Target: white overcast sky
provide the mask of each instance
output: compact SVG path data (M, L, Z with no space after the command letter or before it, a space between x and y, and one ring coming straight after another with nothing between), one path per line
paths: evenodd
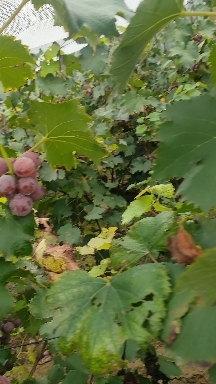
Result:
M141 1L142 0L124 0L126 4L130 9L135 10Z
M41 47L45 48L50 45L53 41L58 41L59 43L63 43L63 39L68 36L68 33L61 27L54 26L52 19L45 21L41 22L37 22L17 35L17 39L21 40L23 44L27 45L31 50L36 51ZM80 49L80 45L77 45L77 43L71 40L67 40L63 46L63 50L68 54L76 51ZM124 0L127 6L132 10L136 10L137 7L142 0ZM127 22L124 19L117 17L117 23L123 26L127 26Z

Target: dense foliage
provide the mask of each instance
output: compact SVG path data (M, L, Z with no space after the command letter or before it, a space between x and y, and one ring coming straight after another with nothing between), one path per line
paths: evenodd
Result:
M183 0L143 0L133 16L122 1L109 0L102 8L98 0L77 2L69 0L31 0L37 9L47 2L54 7L59 25L63 25L73 39L89 44L75 54L66 55L57 43L34 55L20 42L4 34L0 34L0 195L0 375L0 383L8 384L8 376L13 384L53 383L102 384L169 382L170 377L181 375L181 365L190 362L207 367L210 381L214 384L216 375L215 308L216 242L216 181L214 168L216 155L216 91L216 35L214 1L193 0L184 9ZM33 378L38 364L47 353L52 355L53 366L46 376L38 380ZM114 26L116 13L130 20L126 29ZM154 347L159 340L165 347L164 357ZM25 362L20 359L26 342L27 346ZM30 347L35 344L40 346L37 355Z

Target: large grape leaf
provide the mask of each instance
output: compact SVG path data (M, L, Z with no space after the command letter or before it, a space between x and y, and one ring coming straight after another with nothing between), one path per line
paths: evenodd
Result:
M179 17L183 11L183 0L143 0L138 7L136 13L132 18L130 23L123 36L123 38L119 46L114 53L113 62L111 71L116 78L121 90L123 90L126 83L130 75L149 41L164 27L171 21L177 17Z
M211 75L211 80L214 85L216 85L216 45L215 43L212 47L208 60L210 65Z
M0 258L0 272L1 270L0 277L0 320L1 320L12 311L14 300L13 296L9 293L5 286L8 278L9 277L13 274L16 268L16 266L10 262L6 262L3 258Z
M184 359L188 361L206 361L214 363L216 362L216 339L215 335L216 311L216 306L213 307L197 307L183 319L181 331L179 335L173 343L169 350L175 354L175 355Z
M112 265L116 268L124 264L129 265L136 263L138 260L146 255L151 254L155 257L157 257L159 251L163 251L166 247L167 239L171 234L173 229L174 223L174 216L172 212L163 212L154 217L148 217L141 220L132 225L127 234L127 235L121 238L114 240L110 249L111 255L111 261Z
M25 83L27 79L32 79L34 75L33 70L30 65L34 63L34 59L28 52L26 48L18 41L14 41L14 37L4 36L0 35L0 81L2 82L4 90L14 89L15 90Z
M74 99L67 102L55 104L32 101L30 104L30 109L28 114L35 131L40 135L46 154L46 158L51 166L65 166L68 170L73 167L74 163L73 151L88 157L96 163L100 161L101 157L105 154L105 150L96 142L90 129L89 124L91 120L90 116L86 114L84 107L81 106L78 100Z
M165 315L166 310L165 305L170 289L166 268L161 264L148 264L137 266L115 276L107 281L101 278L93 278L86 272L80 270L66 273L48 290L45 303L36 298L31 304L31 311L38 314L41 310L41 316L53 319L41 327L41 333L47 335L55 335L60 337L59 348L65 354L71 354L75 349L81 356L84 363L92 373L99 374L114 372L122 366L121 354L123 343L129 339L136 341L140 346L145 347L147 342L152 336L156 336L161 328L161 322ZM143 327L144 321L146 328Z
M169 180L173 178L185 178L176 193L182 195L182 199L187 200L199 206L204 210L207 211L216 205L216 174L215 170L216 154L216 143L215 139L216 135L216 99L207 94L189 100L177 102L170 106L164 114L168 121L163 124L155 140L161 141L157 153L156 165L154 168L153 180Z
M30 241L33 237L34 233L35 223L34 218L32 213L24 217L19 217L12 215L8 209L0 210L0 256L4 256L7 260L13 256L22 257L31 255L32 251L32 246Z
M55 10L56 16L56 21L58 25L64 26L65 30L69 32L71 37L80 31L82 27L83 27L100 35L104 35L108 37L118 35L115 23L115 15L117 14L121 16L129 16L132 14L126 6L123 0L110 0L101 4L101 0L83 0L79 2L72 0L33 0L33 3L37 9L45 3L51 4Z
M183 291L187 291L194 292L194 297L201 299L207 305L211 305L216 302L216 278L215 280L216 272L216 248L206 250L201 256L196 259L196 261L186 268L185 272L181 274L179 278L176 283L175 292L179 293Z
M175 349L179 354L178 343L173 343L176 338L178 341L178 334L184 333L184 319L188 317L187 314L192 306L196 305L198 311L200 305L202 307L212 305L216 302L216 295L215 291L216 287L215 279L216 271L216 248L205 250L202 255L197 258L195 262L186 268L178 277L174 289L173 296L170 301L168 307L168 314L164 325L162 337L168 344L173 344ZM207 333L203 331L204 338L208 337L208 333L213 331L206 326ZM185 351L182 357L189 358ZM180 344L185 340L180 338ZM191 339L189 344L194 344ZM205 360L204 356L199 360ZM192 319L193 317L192 313L191 311ZM190 358L192 358L191 354Z

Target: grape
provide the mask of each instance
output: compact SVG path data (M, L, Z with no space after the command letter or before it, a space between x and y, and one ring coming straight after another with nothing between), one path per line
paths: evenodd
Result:
M9 202L9 206L14 215L19 216L25 216L30 213L32 209L33 203L32 199L28 196L25 196L19 193L20 194L16 194Z
M10 339L10 335L7 333L8 334L4 334L1 338L1 344L6 345L8 344Z
M0 384L10 384L11 383L10 379L4 376L0 376Z
M21 157L26 157L31 159L34 163L37 169L41 164L41 161L37 153L33 152L26 152L22 154Z
M16 188L16 182L14 177L10 175L2 175L0 178L0 194L6 196L14 192Z
M12 319L12 323L13 323L15 328L18 328L21 324L22 323L20 318L14 318Z
M25 157L20 157L14 162L13 166L15 174L20 177L27 177L34 173L36 169L36 167L32 159Z
M35 190L36 186L37 185L35 180L34 179L30 177L25 177L27 178L20 178L18 181L18 189L20 193L24 195L28 195L32 194Z
M9 321L10 322L6 322L2 327L2 330L6 333L11 333L14 329L15 327L13 323Z
M36 186L35 191L30 195L33 201L36 201L42 199L44 195L44 188L41 184L37 183Z
M8 168L6 163L4 159L5 158L0 158L0 176L1 176L8 171Z

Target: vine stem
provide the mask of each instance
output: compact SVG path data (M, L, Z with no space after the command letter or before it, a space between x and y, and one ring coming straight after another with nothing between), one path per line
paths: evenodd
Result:
M40 141L28 150L27 152L31 152L38 148L38 147L44 143L47 139L46 137L43 137Z
M9 25L15 18L21 10L27 3L30 0L22 0L22 1L19 6L18 6L14 12L2 26L0 29L0 34L2 34L2 33Z
M14 174L12 165L6 152L2 144L0 144L0 150L1 154L4 159L6 163L10 174L12 175Z
M216 17L216 12L200 11L194 11L188 12L184 11L179 14L180 17Z
M46 349L48 343L47 340L43 343L43 345L41 349L38 353L36 357L35 361L31 370L29 374L28 378L31 378L35 372L38 364L41 359L42 356Z

